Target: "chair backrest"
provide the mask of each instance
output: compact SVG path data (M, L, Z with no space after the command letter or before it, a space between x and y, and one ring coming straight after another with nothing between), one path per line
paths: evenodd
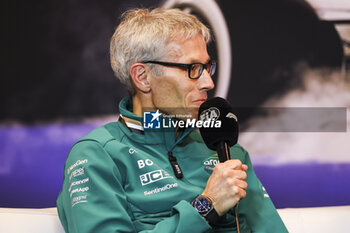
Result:
M278 211L287 228L290 233L328 233L332 232L341 233L345 233L349 232L350 226L350 206L336 206L334 207L325 207L303 208L294 208L278 209Z
M331 232L344 233L349 232L350 226L350 206L341 206L337 207L328 207L306 208L297 208L277 209L287 228L290 233L327 233ZM37 209L0 208L0 232L9 233L65 233L63 228L60 223L57 212L57 210L54 206L53 208Z

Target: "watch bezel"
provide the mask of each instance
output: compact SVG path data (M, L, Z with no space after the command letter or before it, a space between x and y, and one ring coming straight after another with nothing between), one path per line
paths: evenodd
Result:
M204 196L200 195L193 200L192 205L201 215L205 217L213 208L213 206L211 200Z
M199 195L192 201L192 205L203 218L205 218L208 223L212 225L213 224L214 224L219 220L219 216L215 209L211 198L203 195ZM206 204L207 208L204 209L206 210L202 210L197 206L200 205L199 201L204 199L205 201L206 199Z

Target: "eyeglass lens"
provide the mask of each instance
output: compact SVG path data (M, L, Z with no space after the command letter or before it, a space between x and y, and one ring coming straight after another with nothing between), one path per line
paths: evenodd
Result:
M199 78L201 75L204 69L205 68L209 74L209 75L213 75L215 72L215 64L211 63L207 63L209 64L192 64L191 68L190 69L190 77L193 78Z

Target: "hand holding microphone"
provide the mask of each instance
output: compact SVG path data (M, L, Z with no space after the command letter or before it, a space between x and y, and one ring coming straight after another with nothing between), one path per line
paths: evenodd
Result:
M239 160L229 160L225 162L217 164L213 171L213 172L209 179L208 179L206 187L202 194L203 196L207 196L211 198L213 202L214 207L219 216L224 215L227 211L235 206L240 200L246 196L246 189L248 185L245 180L247 176L246 171L248 169L247 165L242 164Z
M244 180L248 177L246 173L248 166L241 163L241 161L237 159L231 160L230 153L230 147L237 143L238 137L238 127L237 118L234 114L231 105L226 100L216 97L203 103L199 109L198 119L203 121L210 120L221 120L221 128L200 128L200 132L207 147L218 152L220 163L216 165L210 178L208 179L206 187L202 194L202 195L210 198L217 213L220 217L237 204L240 200L246 196L247 182Z

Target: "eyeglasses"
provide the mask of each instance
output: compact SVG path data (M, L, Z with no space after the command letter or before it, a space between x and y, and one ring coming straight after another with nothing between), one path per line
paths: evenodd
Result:
M163 65L163 66L178 67L183 68L188 70L188 77L191 79L197 79L202 75L204 68L208 72L210 76L214 75L216 68L216 62L212 60L207 63L208 64L196 63L189 64L177 63L166 62L156 61L142 61L142 63L149 63Z

